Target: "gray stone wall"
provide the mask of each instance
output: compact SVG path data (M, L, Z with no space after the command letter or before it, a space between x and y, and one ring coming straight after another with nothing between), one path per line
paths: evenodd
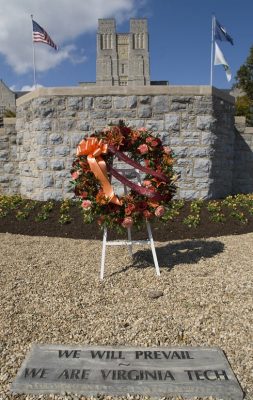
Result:
M1 79L0 82L0 116L2 116L4 112L4 110L9 109L13 111L15 111L15 106L16 108L15 101L15 93L10 90Z
M4 118L4 126L0 130L0 194L5 194L10 195L19 193L19 168L17 158L16 133L15 126L16 118Z
M41 200L66 198L72 196L69 185L71 164L75 155L76 147L80 140L94 131L104 128L109 122L118 123L120 118L133 127L145 127L161 134L163 142L171 146L177 158L176 170L181 173L177 197L190 199L223 197L231 193L232 186L234 130L233 109L233 99L222 92L209 87L146 87L137 91L130 88L98 88L86 87L75 89L40 89L18 100L17 115L17 142L20 177L20 192L25 197Z
M234 194L239 193L253 193L253 127L246 127L245 117L235 117L235 137L234 152L233 175L233 184L232 191Z

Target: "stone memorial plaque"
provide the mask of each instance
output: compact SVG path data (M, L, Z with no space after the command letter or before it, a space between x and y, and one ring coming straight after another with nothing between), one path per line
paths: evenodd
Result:
M219 398L233 400L243 399L243 393L237 380L224 354L219 348L197 347L168 347L164 348L158 347L147 348L137 347L123 347L47 345L39 345L35 344L25 359L11 388L13 393L52 394L59 394L64 392L94 396L98 394L119 395L136 394L154 397L173 395L180 395L185 397L202 396L212 396Z

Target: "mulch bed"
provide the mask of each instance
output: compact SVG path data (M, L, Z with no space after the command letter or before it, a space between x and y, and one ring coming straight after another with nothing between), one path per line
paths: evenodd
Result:
M16 220L15 211L10 211L8 215L0 219L0 233L7 233L37 236L62 237L77 239L84 239L101 240L103 233L97 223L87 224L83 223L80 209L76 206L72 206L69 213L72 218L71 222L63 225L59 223L60 209L60 203L55 202L53 210L51 211L47 220L43 221L35 221L35 218L44 203L38 202L34 210L30 211L27 219L21 220ZM190 203L186 202L179 214L179 215L172 220L165 223L152 222L151 224L154 240L162 242L166 241L213 237L231 235L245 234L253 231L253 215L249 214L245 209L243 211L249 222L243 223L229 216L230 211L227 209L222 209L227 219L224 223L210 221L210 213L206 208L206 204L201 208L200 219L200 223L196 228L187 226L181 221L190 214ZM138 240L147 238L147 234L145 225L141 231L133 230L133 238ZM109 239L115 239L127 237L111 231L109 234Z

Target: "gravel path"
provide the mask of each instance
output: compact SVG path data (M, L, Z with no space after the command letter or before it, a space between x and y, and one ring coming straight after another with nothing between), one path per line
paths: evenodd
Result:
M156 243L161 269L160 279L156 277L149 250L137 249L133 263L128 257L127 251L119 247L108 248L106 260L106 271L105 280L101 284L98 279L102 242L57 238L20 236L22 235L0 234L0 353L1 357L0 382L0 400L41 398L46 399L79 399L75 396L31 396L10 394L9 387L32 343L59 343L64 344L154 346L186 345L193 346L218 346L224 350L233 369L246 393L246 400L253 400L253 359L252 355L253 297L252 273L253 261L253 233L239 236L216 237L203 240L189 240L166 243ZM163 296L156 299L149 297L153 289L163 291Z

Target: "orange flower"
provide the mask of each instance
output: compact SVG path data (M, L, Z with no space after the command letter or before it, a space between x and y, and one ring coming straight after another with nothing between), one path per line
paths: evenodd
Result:
M153 208L157 208L159 205L160 204L154 201L150 200L148 203L150 207L151 206Z
M174 161L173 160L169 155L165 154L164 153L163 158L164 162L168 165L172 165Z
M124 139L124 137L121 132L119 127L115 126L107 133L107 138L106 138L109 144L115 145L115 146L119 147L122 143Z
M96 199L97 203L103 205L108 203L108 202L104 193L101 189L97 194L96 197Z

